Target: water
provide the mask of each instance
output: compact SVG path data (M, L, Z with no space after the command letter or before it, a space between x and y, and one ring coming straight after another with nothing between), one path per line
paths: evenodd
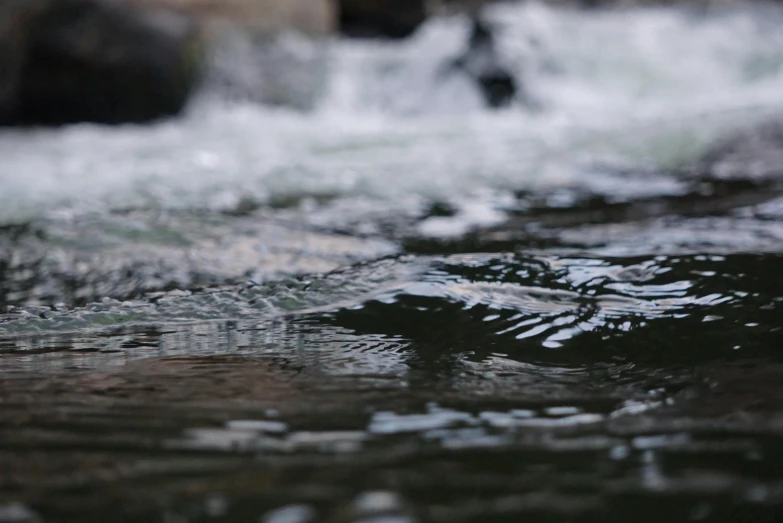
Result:
M515 520L522 517L560 521L688 519L694 513L719 521L742 517L773 521L780 508L780 338L781 290L769 273L780 266L780 255L701 255L607 258L508 254L405 258L370 263L278 289L251 289L152 298L149 303L106 303L71 312L29 310L6 317L3 336L3 445L11 489L5 492L57 520L100 520L107 511L126 521L163 520L163 514L192 521L250 521L282 506L303 505L325 520L352 521L355 499L379 490L402 500L395 508L412 521L456 521ZM122 314L140 314L131 322L117 321ZM205 310L218 320L198 321Z
M144 208L233 210L243 202L290 204L312 200L345 200L392 214L417 208L423 198L457 202L474 201L485 193L590 183L582 168L597 161L630 166L668 166L694 159L716 135L779 112L783 39L776 30L779 9L748 9L711 15L662 9L596 14L555 10L533 3L525 6L500 7L490 13L498 26L500 47L509 64L517 70L539 111L517 107L508 111L488 112L482 108L477 91L460 75L442 75L442 65L461 52L469 26L460 18L433 21L412 40L398 45L333 41L330 55L331 79L314 114L241 102L227 105L207 95L185 117L151 126L124 126L112 129L90 125L75 125L65 130L3 131L1 220L8 224L60 212L68 215L112 209ZM289 37L279 44L309 64L308 44Z
M403 44L331 41L324 94L313 111L238 101L208 86L182 118L145 127L72 126L55 130L8 130L0 132L0 245L0 463L0 521L155 521L372 522L587 521L777 521L783 508L783 388L782 336L783 188L778 157L763 150L713 169L696 161L720 136L781 114L783 10L769 6L581 12L530 4L492 8L503 53L524 80L529 99L503 111L488 112L466 79L440 73L439 66L459 53L469 24L458 17L435 20ZM289 34L274 53L311 63L324 50Z

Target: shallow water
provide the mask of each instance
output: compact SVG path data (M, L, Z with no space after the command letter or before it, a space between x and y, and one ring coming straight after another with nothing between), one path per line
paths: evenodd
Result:
M698 155L726 131L750 127L782 112L783 42L777 30L783 11L767 6L699 10L649 9L595 13L531 5L494 8L505 55L523 76L534 105L487 113L469 84L457 77L438 78L437 66L458 53L468 24L458 17L435 20L403 44L332 41L330 77L318 109L307 113L222 99L208 87L183 118L146 127L84 127L0 132L0 307L0 475L0 521L240 521L274 523L334 522L635 521L777 521L783 509L783 323L783 182L775 154L717 170L698 164ZM279 44L306 62L321 51L290 35Z
M780 344L783 290L774 274L782 262L779 254L644 256L617 258L539 254L488 254L397 258L365 264L276 289L232 288L195 296L171 295L137 303L106 303L71 312L29 310L6 316L2 328L3 445L6 474L4 496L31 505L45 518L61 521L101 520L108 511L119 521L249 521L291 504L326 521L356 521L364 498L387 500L367 509L372 517L427 521L545 520L560 521L689 519L773 521L783 502L779 447L783 433ZM198 321L207 311L215 320Z

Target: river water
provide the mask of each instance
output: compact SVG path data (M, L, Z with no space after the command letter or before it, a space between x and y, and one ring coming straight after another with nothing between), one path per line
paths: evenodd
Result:
M0 131L0 320L0 521L257 522L778 521L783 510L783 315L783 168L774 154L709 166L698 159L725 135L756 127L783 114L783 9L769 5L581 11L530 4L494 6L487 16L497 26L499 50L525 87L526 100L489 112L469 79L442 67L461 52L470 24L458 16L433 20L405 42L333 41L326 45L287 35L257 55L238 44L227 51L235 60L216 73L258 88L242 97L209 83L182 117L150 125ZM274 73L244 78L258 60Z

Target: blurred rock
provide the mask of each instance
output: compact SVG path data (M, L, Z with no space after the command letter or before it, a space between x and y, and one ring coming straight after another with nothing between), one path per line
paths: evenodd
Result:
M17 92L19 71L22 61L21 40L14 28L17 24L9 20L6 13L0 11L0 121L7 119L11 110L13 100Z
M349 36L402 38L411 35L427 17L426 0L338 0L340 13L339 20L341 32Z
M19 90L19 84L20 74L23 62L26 31L33 16L37 12L45 5L45 1L25 0L0 0L0 122L4 122L11 116L14 106L14 102Z
M510 105L521 91L517 81L510 68L504 64L497 50L492 27L484 21L477 14L472 17L472 29L467 45L463 53L448 66L447 72L460 72L466 75L475 83L489 107L498 108Z
M0 65L7 74L0 87L0 123L16 125L40 124L54 125L85 121L105 123L141 122L175 114L182 109L198 79L201 65L201 34L188 18L170 12L134 9L125 2L106 0L76 0L34 1L22 8L15 7L20 1L0 1L4 23L0 26L0 41L11 43L1 52Z

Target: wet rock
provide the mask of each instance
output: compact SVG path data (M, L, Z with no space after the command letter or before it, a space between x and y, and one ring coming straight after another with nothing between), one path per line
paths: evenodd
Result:
M511 71L503 62L497 50L494 33L491 26L484 21L476 14L472 19L472 27L466 48L447 68L447 72L456 72L465 74L474 81L488 106L494 108L509 106L517 96L520 90L518 83Z
M759 126L732 134L721 140L706 153L697 164L697 171L719 179L741 179L764 180L772 178L783 177L783 121L769 121Z
M11 72L0 89L0 123L22 125L35 124L56 125L84 121L106 123L143 122L175 114L183 108L200 74L201 36L194 24L186 17L163 11L134 9L126 3L106 0L60 0L37 3L35 10L11 11L15 19L23 16L21 25L12 23L13 30L0 30L0 39L10 39L12 51L4 51L3 67Z
M404 38L412 34L427 17L426 1L422 0L339 0L339 25L342 33L350 36Z
M0 122L7 120L13 112L14 103L19 91L19 80L24 57L25 35L31 19L35 13L41 10L45 3L41 1L9 0L1 0L0 5Z

